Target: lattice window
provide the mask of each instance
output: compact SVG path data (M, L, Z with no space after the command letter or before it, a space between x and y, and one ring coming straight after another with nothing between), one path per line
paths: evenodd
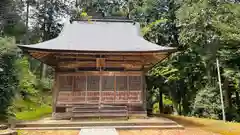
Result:
M113 91L114 89L114 76L102 76L102 91Z
M142 85L141 80L141 76L129 76L129 90L141 90L142 87L140 86Z
M87 79L87 90L92 91L99 91L99 88L100 76L88 76Z
M128 87L127 84L128 86L127 82L128 84L127 80L127 76L116 76L116 90L121 91L127 91L128 89Z
M73 77L71 76L59 76L59 87L60 91L72 91L72 85Z
M85 91L86 89L86 76L76 76L75 79L74 86L74 90L81 91Z

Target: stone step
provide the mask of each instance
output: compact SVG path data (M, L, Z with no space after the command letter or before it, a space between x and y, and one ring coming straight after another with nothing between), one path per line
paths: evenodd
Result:
M171 125L163 126L165 125L155 126L150 126L152 125L148 126L147 125L145 126L94 126L94 128L109 128L124 129L130 129L128 130L133 129L184 129L184 127L180 125ZM92 126L89 127L85 126L71 127L73 126L57 127L52 127L48 126L50 127L16 127L15 130L78 130L86 128L93 128Z
M82 135L119 135L116 129L114 128L98 128L92 127L94 128L85 128L81 129L79 134Z
M64 122L52 123L18 123L16 124L16 128L34 127L83 127L100 126L121 126L119 127L124 126L174 126L179 125L176 122L172 121L166 121L148 122L131 122L122 120L120 121L91 121L87 120L89 121L81 121L83 122L75 121Z

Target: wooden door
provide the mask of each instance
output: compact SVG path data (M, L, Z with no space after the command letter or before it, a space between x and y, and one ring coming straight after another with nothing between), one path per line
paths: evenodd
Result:
M124 103L122 104L128 103L128 76L124 75L120 75L116 76L116 92L115 103L121 104Z
M104 75L102 76L101 77L101 81L102 85L100 86L102 87L100 93L101 91L101 101L99 102L104 103L114 103L115 95L115 76L113 75Z
M90 75L88 76L87 77L87 92L86 99L87 103L99 103L100 97L100 76L98 75Z
M83 75L79 75L77 76L73 76L73 85L72 98L72 102L75 104L81 104L86 102L86 91L87 85L86 80L87 82L87 76Z

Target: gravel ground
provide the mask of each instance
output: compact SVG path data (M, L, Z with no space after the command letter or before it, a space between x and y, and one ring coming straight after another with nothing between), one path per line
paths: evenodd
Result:
M19 135L78 135L79 131L75 130L21 130L23 131L19 131Z
M119 131L119 135L220 135L218 134L217 134L201 130L202 129L192 128L187 128L183 130L125 130L125 131L123 130Z
M187 128L184 130L118 130L119 134L120 135L220 135L218 134L217 134L209 132L196 128ZM24 131L20 131L20 134L18 135L78 135L79 133L79 131L75 130L36 130L26 130Z

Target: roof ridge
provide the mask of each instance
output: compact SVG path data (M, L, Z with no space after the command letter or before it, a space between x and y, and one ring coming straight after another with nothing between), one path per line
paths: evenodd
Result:
M97 19L93 18L95 19L74 19L70 20L70 22L79 21L87 21L91 20L89 21L100 22L125 22L132 23L135 21L128 19L124 19L110 18L105 18Z

